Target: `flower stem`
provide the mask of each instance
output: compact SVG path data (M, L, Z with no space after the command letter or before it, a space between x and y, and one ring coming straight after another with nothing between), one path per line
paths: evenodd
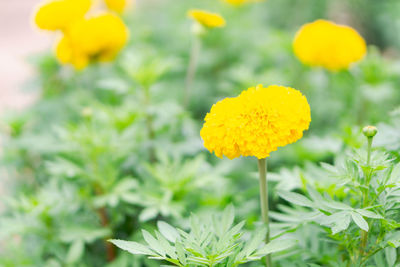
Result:
M96 210L96 211L99 217L102 227L106 228L110 227L110 224L108 216L105 207L101 207ZM108 262L112 262L116 257L115 247L109 242L106 240L112 237L111 236L108 238L104 239L104 243L106 251L107 259ZM94 186L96 195L102 195L103 193L101 187L95 184Z
M153 143L155 136L155 134L153 124L153 119L152 115L149 110L151 103L150 87L149 86L145 86L143 87L144 93L144 105L146 109L145 120L146 118L146 125L149 142L150 142L149 147L148 154L149 152L149 161L153 164L156 160L156 154L154 148Z
M189 105L190 101L192 85L193 83L196 71L198 59L200 52L201 46L201 42L200 37L196 36L195 36L192 43L188 68L186 76L184 92L184 97L183 104L185 108Z
M268 194L267 173L266 158L262 158L264 159L258 159L259 178L260 182L260 196L261 212L263 221L266 225L267 229L267 233L266 238L265 240L267 244L270 242L270 228L269 224L268 207ZM271 267L272 265L271 256L270 254L266 256L266 265L267 267Z
M361 229L361 238L360 251L361 255L365 255L366 253L365 249L367 245L368 234L369 233ZM368 137L367 158L367 165L369 168L370 164L373 137ZM368 189L364 189L363 191L362 198L362 208L364 208L368 206L368 199L367 195L368 193ZM369 169L368 173L365 173L365 186L369 186L369 184L371 177L371 172Z

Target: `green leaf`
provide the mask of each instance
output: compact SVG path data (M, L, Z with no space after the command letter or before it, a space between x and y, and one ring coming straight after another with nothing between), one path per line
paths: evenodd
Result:
M373 212L369 210L363 209L356 209L356 212L360 214L365 217L377 219L382 219L384 218L380 215Z
M355 212L351 212L351 215L353 220L359 227L360 228L365 231L368 232L369 228L367 221L359 214Z
M168 242L166 238L157 231L156 230L156 235L160 245L161 245L163 249L169 257L175 260L177 260L177 256L175 250L175 248L171 246L169 242Z
M157 224L159 230L164 237L168 240L173 243L175 243L177 239L178 238L180 237L179 232L173 227L167 223L163 221L158 221Z
M391 233L386 239L387 244L388 244L393 247L396 248L400 247L400 231L398 231Z
M187 264L186 259L186 255L185 250L182 243L180 242L176 242L175 247L178 258L180 262L184 265L186 265Z
M78 240L73 243L72 244L69 249L68 252L66 259L66 262L70 264L75 263L82 257L84 250L84 243L82 240Z
M392 267L395 264L397 257L396 249L392 247L386 247L384 251L387 264L388 267Z
M161 245L150 233L145 230L142 230L142 233L145 240L152 250L156 251L158 253L165 258L166 252Z
M353 208L343 203L331 200L327 201L324 202L324 203L327 207L337 210L353 210Z
M256 255L264 256L270 254L285 250L290 248L294 246L297 242L296 240L292 239L276 239L267 244L262 248L258 250L255 254Z
M285 191L281 191L277 194L279 194L279 196L287 201L300 206L309 207L314 207L314 203L304 196L300 194L292 192Z
M155 255L157 254L150 249L148 247L136 242L131 241L127 241L115 239L111 239L113 240L109 240L109 241L121 249L128 251L129 253L137 255L137 254L144 255Z
M247 243L243 249L243 250L245 257L247 257L253 253L260 245L262 243L266 236L267 231L264 227L260 229L254 234L252 239Z

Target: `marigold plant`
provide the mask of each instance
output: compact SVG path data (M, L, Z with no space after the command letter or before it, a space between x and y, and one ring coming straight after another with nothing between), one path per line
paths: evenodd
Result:
M270 243L270 234L268 208L268 192L266 160L270 153L280 147L294 142L301 138L304 130L308 129L311 118L309 105L306 98L298 91L292 88L274 85L264 88L261 84L242 92L238 97L224 99L215 104L205 118L205 122L200 134L204 142L204 146L219 157L225 156L231 159L241 156L254 156L258 158L258 164L260 184L260 202L262 218L267 228L266 243ZM267 267L272 267L271 255L267 255L265 262Z
M34 20L36 25L41 29L54 31L57 30L65 30L74 22L79 19L83 18L90 8L91 6L91 0L55 0L53 1L47 1L40 5L37 10L35 14Z
M127 7L128 1L126 0L105 0L105 4L107 5L108 9L109 9L118 13L122 13L125 9Z
M188 16L203 26L209 28L221 27L225 26L226 23L224 18L220 15L216 13L212 13L207 11L196 9L192 9L188 11Z
M335 24L335 23L325 20L317 20L313 22L303 25L297 33L293 43L294 53L302 63L312 66L320 66L333 71L349 68L351 64L360 60L365 56L367 50L365 41L354 29L348 26Z
M128 39L129 33L127 28L121 19L113 14L106 13L100 15L80 20L73 24L64 35L56 47L56 55L60 62L64 64L70 63L78 69L81 69L85 67L92 61L100 61L100 62L112 60L116 55L124 46Z
M249 3L260 2L265 1L263 0L223 0L227 3L235 6L238 6Z

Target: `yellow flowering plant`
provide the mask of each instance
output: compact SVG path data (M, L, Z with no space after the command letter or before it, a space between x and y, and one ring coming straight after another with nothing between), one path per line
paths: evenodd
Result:
M192 9L188 11L188 16L203 26L209 28L221 27L225 26L226 23L224 18L220 15L216 13L209 12L204 10L196 9Z
M128 0L105 0L105 3L108 9L114 11L118 13L122 13L126 8L128 4Z
M297 33L293 42L293 49L296 56L303 64L311 66L320 66L332 71L336 71L349 68L351 64L361 60L365 55L367 51L365 40L361 37L357 31L348 26L336 24L330 21L320 19L302 26Z
M306 98L297 90L288 87L273 85L265 88L261 84L242 92L239 96L232 98L227 98L220 101L213 105L210 111L205 118L205 122L201 130L200 134L204 142L205 147L219 157L225 156L231 159L241 156L253 156L257 158L258 162L260 182L260 200L263 220L267 226L267 232L266 243L270 241L269 221L268 212L268 193L266 175L266 158L279 147L295 142L303 136L303 131L307 130L311 121L310 108ZM272 262L269 254L266 258L266 265L270 267Z
M108 12L87 16L92 4L92 0L54 0L43 3L37 10L35 14L35 24L41 29L51 30L55 31L58 30L62 31L62 35L55 47L55 53L58 60L63 64L71 64L78 70L85 68L90 62L103 62L112 60L117 54L126 44L129 36L129 31L121 19L117 16ZM114 11L120 12L126 6L126 1L106 1L107 6Z
M225 2L231 5L235 6L239 6L250 3L261 2L265 0L222 0Z
M189 63L185 81L184 97L183 102L184 106L188 105L190 101L191 89L192 85L195 75L197 66L197 62L200 54L201 46L201 37L206 33L208 29L224 27L226 23L225 19L221 15L203 10L197 9L192 9L187 12L189 18L193 19L194 23L192 27L192 32L194 36L194 40L192 42L192 47L191 47Z
M91 6L91 0L54 0L52 1L46 1L38 7L35 13L34 17L34 21L38 28L51 31L60 30L66 30L71 24L77 20L82 19L89 10Z
M123 21L117 16L109 13L105 13L95 16L79 20L70 27L59 42L56 48L56 55L60 62L64 64L72 64L75 68L80 69L85 68L89 63L98 61L101 62L112 60L116 55L126 44L129 36L129 32Z

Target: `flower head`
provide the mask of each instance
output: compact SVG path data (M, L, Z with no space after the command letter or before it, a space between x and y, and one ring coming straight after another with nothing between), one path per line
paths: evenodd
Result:
M363 38L351 27L336 24L332 22L324 20L318 20L304 25L303 25L297 33L293 43L294 52L301 62L307 65L314 66L320 66L333 71L349 68L350 64L358 61L362 59L366 53L366 44Z
M36 24L40 29L49 30L64 30L70 26L74 22L79 19L83 18L90 8L91 6L91 0L51 0L53 1L48 1L38 7L36 14L34 19Z
M208 28L221 27L225 26L225 22L224 18L220 15L216 13L213 13L202 10L194 9L190 10L189 9L188 16L190 17L203 26Z
M304 130L307 130L311 121L310 110L307 100L300 92L292 88L274 85L264 88L261 84L242 92L238 97L224 99L213 105L210 112L206 115L204 124L200 134L204 142L204 146L211 152L213 152L219 157L225 156L231 159L241 156L254 156L260 159L269 156L270 152L274 151L278 148L294 142L301 138Z
M260 2L264 0L223 0L229 4L236 6L238 6L249 3Z
M56 55L60 62L65 64L69 63L74 65L77 69L81 69L87 66L92 61L108 61L113 59L119 51L123 48L127 41L129 33L127 28L119 17L108 13L107 13L86 19L82 19L73 24L64 35L56 47Z
M125 9L127 5L127 0L105 0L106 5L108 8L109 9L118 13L122 13Z

